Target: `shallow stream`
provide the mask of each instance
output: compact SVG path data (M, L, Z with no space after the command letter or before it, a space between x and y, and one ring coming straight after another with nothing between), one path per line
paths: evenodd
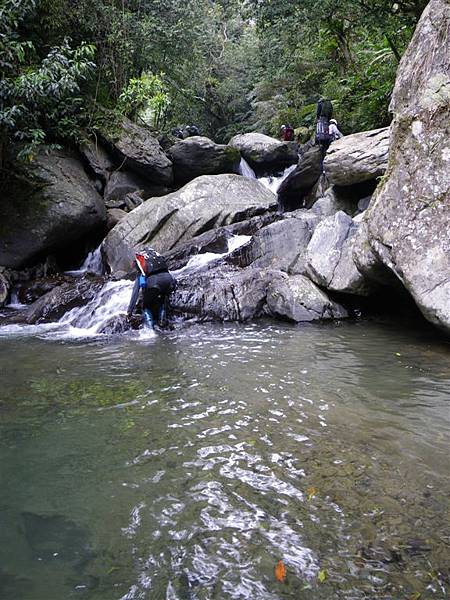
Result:
M388 321L296 326L266 323L246 325L197 325L146 338L134 335L54 340L50 333L0 335L1 394L0 403L0 598L7 600L87 600L328 599L440 599L449 598L450 538L450 345L428 330L409 330ZM287 574L278 581L274 568L281 559Z

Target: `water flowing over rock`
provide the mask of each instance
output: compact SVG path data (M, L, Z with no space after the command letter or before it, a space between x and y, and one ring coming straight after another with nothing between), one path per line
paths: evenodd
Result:
M163 151L158 141L149 130L134 123L125 117L119 128L113 133L109 131L100 131L99 134L102 140L110 149L123 166L135 172L150 181L163 186L172 184L173 180L172 163Z
M375 130L362 132L346 136L332 143L327 152L324 162L324 170L330 183L340 186L349 186L380 177L385 173L387 167L389 148L389 128L382 128Z
M49 153L42 152L38 154L33 164L28 167L21 178L14 178L8 185L8 194L2 193L0 197L0 208L2 216L0 227L0 265L16 268L20 268L29 264L49 251L69 245L104 226L106 219L106 212L102 199L95 189L77 158L68 152L60 151L53 151Z
M450 156L449 133L450 111L450 49L449 44L450 4L443 0L431 0L421 18L411 42L400 64L391 104L394 120L392 125L389 164L384 183L377 191L371 205L365 214L370 247L375 256L401 280L426 318L450 332Z
M103 286L104 279L100 277L88 277L86 276L63 284L54 288L36 301L25 311L24 319L28 324L55 321L59 320L66 313L74 308L85 305L95 297Z
M308 278L301 275L296 275L272 281L268 289L267 296L267 303L269 311L272 315L282 317L295 322L301 322L317 320L340 319L347 318L348 314L344 307L329 299L327 295L312 282Z
M174 177L176 183L184 184L201 175L209 175L229 173L238 173L239 165L241 159L239 150L228 145L220 145L205 137L199 136L194 136L185 140L181 140L176 143L167 151L173 163Z
M287 211L295 210L304 206L306 196L314 187L321 175L321 151L319 146L315 145L306 150L304 154L300 157L298 164L294 171L284 180L278 190L278 199L282 210Z
M298 160L298 156L296 148L294 144L289 142L283 142L260 133L248 133L234 136L230 141L229 145L239 150L241 154L251 167L258 173L273 173L286 167L295 164Z
M256 215L265 213L276 208L276 196L256 180L252 180L236 175L200 176L176 192L160 198L152 199L131 212L113 228L105 239L103 247L108 264L113 271L119 270L128 271L133 263L135 248L148 244L152 246L158 251L166 253L182 243L211 229L244 220Z

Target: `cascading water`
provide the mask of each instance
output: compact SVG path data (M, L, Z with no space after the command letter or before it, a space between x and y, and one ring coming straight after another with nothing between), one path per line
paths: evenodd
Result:
M96 336L103 332L106 326L115 318L123 317L127 309L134 282L128 280L108 281L93 299L86 305L72 309L63 315L59 322L36 325L11 325L0 328L0 335L18 334L36 334L58 338L83 338ZM224 257L249 241L251 236L237 235L229 239L227 252L221 254L217 253L205 253L193 256L183 268L173 272L174 277L180 277L201 270L209 263ZM95 254L101 258L99 248L89 256L91 256L90 262L86 259L84 266L95 263L92 258ZM86 266L86 269L72 272L73 275L79 275L89 270Z
M277 176L270 176L258 178L258 182L259 181L266 187L276 194L281 184L288 176L288 175L294 171L297 165L295 164L286 168L281 175Z
M246 160L242 157L240 162L239 169L239 174L243 176L252 179L256 179L256 175L255 173Z
M90 273L100 275L104 273L103 261L101 253L101 244L97 248L89 253L79 269L66 272L67 274L74 275L80 275L84 273Z

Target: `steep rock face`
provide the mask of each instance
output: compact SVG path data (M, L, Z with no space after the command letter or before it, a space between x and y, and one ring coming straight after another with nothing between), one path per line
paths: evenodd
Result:
M306 322L316 320L343 319L349 316L344 307L329 299L327 295L312 282L308 278L301 275L297 275L273 281L270 285L267 292L267 299L268 311L274 316L282 317L295 322Z
M13 179L8 186L8 193L0 193L0 212L2 216L0 224L0 265L16 268L25 266L41 255L56 248L66 247L86 235L104 225L106 218L106 211L102 200L86 174L80 162L70 153L62 151L53 151L48 154L41 152L21 179Z
M173 164L175 182L184 184L201 175L208 175L230 173L237 173L241 157L238 149L228 145L220 145L205 137L199 136L194 136L184 140L177 141L169 150L168 152Z
M290 213L289 217L266 226L253 235L249 243L236 250L226 261L244 267L251 265L256 268L268 268L280 270L291 273L302 273L304 269L304 256L315 227L319 221L319 217L300 210L294 213Z
M239 150L241 154L251 167L258 173L271 173L294 164L298 161L298 155L294 145L288 142L283 142L260 133L248 133L235 136L230 140L229 145Z
M423 14L410 44L400 64L391 105L395 117L392 126L389 164L384 185L378 190L366 214L369 245L376 257L400 279L428 320L450 332L450 152L449 133L450 111L450 50L448 33L450 28L450 4L444 0L431 0Z
M83 143L80 147L80 152L87 171L93 178L100 181L104 185L109 178L110 172L114 170L114 165L108 154L98 141L89 140Z
M357 225L350 216L339 210L335 215L327 217L316 228L306 251L306 271L311 280L328 290L367 296L371 290L371 286L367 283L366 279L358 269L353 259L353 247L354 239L357 229Z
M136 247L147 244L152 245L157 251L168 252L181 243L214 228L240 221L276 208L276 196L256 180L252 180L236 175L200 176L176 192L160 198L155 198L138 207L112 229L104 241L103 248L108 263L112 270L128 270L133 262L133 252Z
M341 138L330 145L324 161L324 170L330 183L340 186L349 186L377 178L385 173L387 167L389 148L389 128L376 129L378 130L361 132Z
M278 190L278 199L282 210L287 211L295 210L304 206L305 198L319 180L321 173L321 151L319 146L311 146L300 158L298 164L294 171L282 182Z
M108 146L122 166L130 169L150 181L163 186L173 184L173 174L172 163L163 151L157 139L146 129L134 123L128 119L124 118L119 129L114 133L103 131L99 132L103 142Z

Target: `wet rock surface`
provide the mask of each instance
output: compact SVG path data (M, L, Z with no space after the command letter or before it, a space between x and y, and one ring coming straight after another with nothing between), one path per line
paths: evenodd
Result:
M299 159L298 164L294 171L283 181L278 190L278 197L281 209L285 211L295 210L301 208L305 205L305 199L318 181L321 175L321 151L319 146L315 145L306 150Z
M104 278L92 276L85 276L55 287L32 304L20 315L20 318L29 324L54 321L58 321L63 315L74 308L85 305L97 295L104 283Z
M235 175L200 176L185 186L181 190L160 198L155 198L145 203L133 211L110 231L103 244L105 256L112 271L119 270L128 271L133 263L134 249L142 245L150 245L160 252L167 253L178 245L209 230L237 222L274 210L277 198L259 182Z

